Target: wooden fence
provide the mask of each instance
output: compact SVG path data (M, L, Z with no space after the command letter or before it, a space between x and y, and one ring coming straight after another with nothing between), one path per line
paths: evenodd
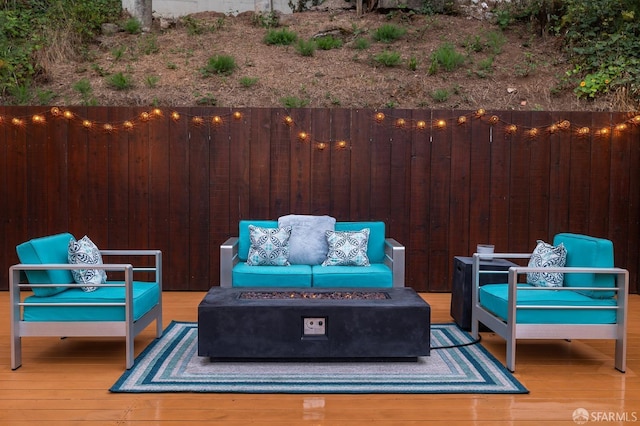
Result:
M7 289L7 268L16 261L15 244L34 237L68 230L79 238L87 234L102 248L158 248L164 251L165 288L171 290L205 290L219 282L219 245L228 237L237 234L238 221L243 218L274 219L285 214L329 214L340 220L384 220L388 225L388 234L407 246L407 284L419 291L450 291L453 256L472 254L477 243L495 243L497 251L531 252L537 239L550 240L556 232L584 233L613 239L617 266L630 269L632 292L637 292L640 188L640 116L618 113L418 110L262 109L187 108L154 110L117 107L74 108L24 107L0 107L0 210L2 214L0 260L0 288Z

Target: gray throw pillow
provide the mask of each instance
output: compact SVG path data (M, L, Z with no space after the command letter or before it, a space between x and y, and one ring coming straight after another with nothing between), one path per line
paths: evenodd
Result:
M554 246L539 239L528 264L529 267L564 267L566 263L566 259L567 253L566 249L562 243L558 246ZM563 287L564 273L557 273L533 272L527 274L527 283L539 287Z
M289 242L290 253L289 254L289 262L292 264L319 265L327 258L328 246L326 238L326 231L333 231L335 228L336 219L326 215L322 216L306 215L293 215L282 216L278 220L278 227L290 226L292 230Z

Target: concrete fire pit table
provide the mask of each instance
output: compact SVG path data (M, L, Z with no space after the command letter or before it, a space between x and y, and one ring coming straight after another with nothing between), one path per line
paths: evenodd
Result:
M213 287L206 295L198 307L198 356L222 359L371 358L416 359L430 354L430 307L412 288L366 289L319 289L229 288Z

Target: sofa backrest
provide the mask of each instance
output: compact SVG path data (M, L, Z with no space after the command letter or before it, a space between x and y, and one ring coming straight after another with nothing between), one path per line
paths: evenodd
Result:
M68 264L68 245L70 240L75 238L69 233L62 233L54 235L33 239L17 246L16 251L20 262L24 264ZM25 271L29 283L34 284L67 284L74 283L73 277L70 270L46 270L42 271ZM36 296L46 296L56 294L64 291L67 287L36 287L32 289Z
M614 259L613 244L610 240L578 234L566 233L560 233L555 236L553 244L558 246L561 242L567 250L566 267L596 267L609 268L614 267ZM601 274L568 273L564 275L564 287L615 287L615 279L613 275ZM615 292L603 291L578 291L581 293L594 298L609 298L614 296Z
M381 263L384 259L385 223L380 221L373 221L369 222L336 222L335 231L357 231L366 228L370 228L370 233L367 251L367 254L371 263ZM249 225L266 228L278 228L278 222L274 220L240 220L239 225L238 257L242 261L246 261L248 254L250 245L249 232Z

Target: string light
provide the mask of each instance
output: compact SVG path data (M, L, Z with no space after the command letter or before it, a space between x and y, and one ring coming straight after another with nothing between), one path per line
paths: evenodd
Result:
M137 122L146 122L156 118L164 118L165 112L160 107L139 113L134 119L118 123L98 124L91 120L79 116L73 112L57 106L53 106L41 113L34 114L27 118L20 117L0 116L0 124L9 123L16 127L25 127L30 124L37 125L47 125L47 117L60 117L70 121L78 119L81 126L88 130L96 128L111 134L119 129L133 130ZM484 119L488 114L484 108L478 108L474 112L451 119L435 119L431 121L419 120L415 121L400 117L392 118L392 125L398 128L425 131L430 127L434 129L445 129L451 121L460 125L466 124L470 118ZM635 113L627 116L625 121L595 130L587 126L575 127L575 133L580 136L586 137L590 135L599 136L608 136L614 131L616 135L626 132L633 126L640 126L640 113ZM537 138L542 130L551 134L561 131L568 131L572 129L572 124L569 120L563 119L549 125L527 129L524 133L529 138ZM208 121L211 126L219 126L225 123L225 117L238 121L243 120L244 114L239 111L233 111L226 116L217 115L208 117L195 116L191 118L191 123L196 126L201 126ZM335 143L338 149L348 148L348 142L344 140L325 142L315 142L315 147L319 150L325 150L331 143ZM505 134L516 134L519 130L518 125L511 123L505 123L503 128ZM389 118L382 112L376 112L373 117L376 123L381 124ZM491 125L496 125L502 121L499 116L494 114L489 116L485 121ZM305 131L297 132L297 138L302 141L311 141L311 135ZM183 118L176 110L166 114L172 121L177 122ZM293 118L288 115L283 118L284 125L292 127L296 124Z
M577 132L579 136L586 136L590 134L590 128L588 127L580 127Z
M42 124L46 123L45 117L37 114L32 116L32 122L36 124Z
M539 132L540 131L536 128L532 128L527 131L527 136L530 138L534 138L538 136Z

